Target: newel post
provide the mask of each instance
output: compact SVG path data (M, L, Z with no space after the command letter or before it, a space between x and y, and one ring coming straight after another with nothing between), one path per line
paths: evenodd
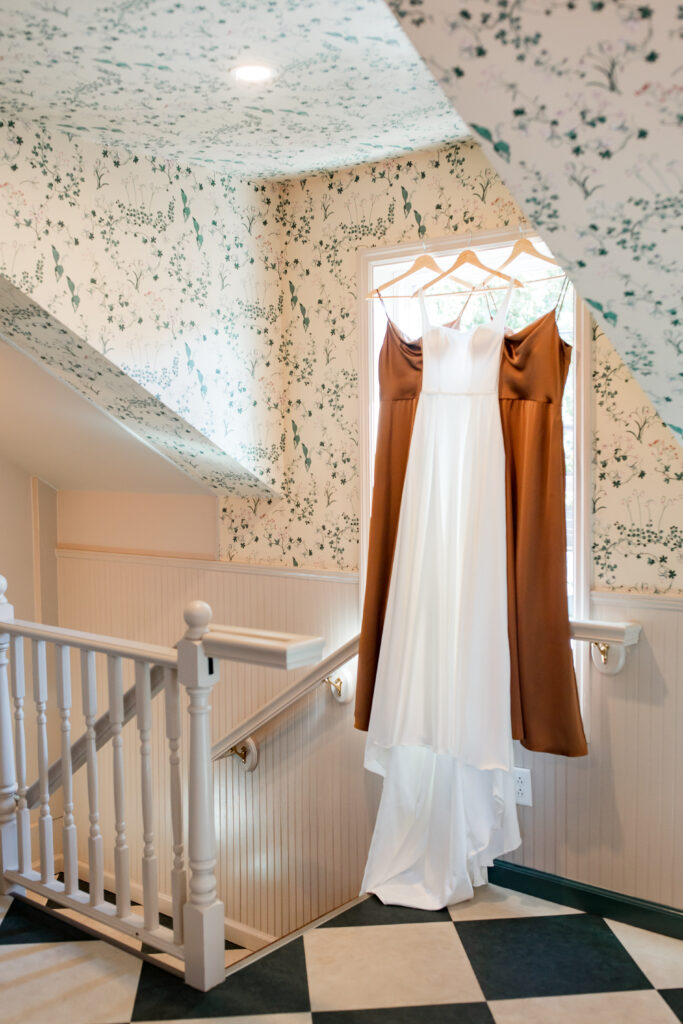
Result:
M184 906L185 983L205 992L225 979L224 928L224 905L216 896L216 845L214 821L210 723L210 695L217 678L213 665L203 652L202 637L207 632L212 614L210 605L196 600L185 609L184 618L188 628L184 637L178 644L178 681L188 691L190 723L188 785L188 854L190 873L188 900Z
M5 878L5 871L18 869L18 851L15 794L17 790L8 672L8 660L9 634L2 632L2 623L14 619L14 608L6 599L7 580L0 575L0 894L7 892L12 886Z

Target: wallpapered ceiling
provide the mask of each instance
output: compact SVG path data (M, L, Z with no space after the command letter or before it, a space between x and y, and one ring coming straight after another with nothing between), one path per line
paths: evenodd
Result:
M280 342L279 227L271 214L278 187L266 182L251 183L227 176L75 140L30 123L11 121L0 123L0 272L26 295L172 411L197 432L192 449L198 455L206 438L205 453L216 469L217 449L231 456L218 462L236 468L223 488L249 494L255 475L271 490L279 490L283 439L279 381L273 371L273 354ZM86 349L78 369L69 357L65 369L70 384L85 385L95 353ZM148 422L158 414L157 403L135 401L136 414ZM165 441L181 454L178 431L172 430Z
M621 0L489 0L455 5L449 0L386 0L454 105L470 125L491 161L574 282L666 423L683 439L683 332L681 218L683 211L683 154L680 137L683 66L680 49L683 6L673 2L652 4Z
M284 176L384 157L469 134L381 0L206 0L201 4L140 0L126 4L97 0L71 0L63 4L24 0L21 4L0 0L3 57L0 67L0 115L40 121L45 126L69 132L72 138L85 136L102 145L124 145L132 151L183 162L215 164L217 169L247 176ZM260 88L234 82L228 72L243 60L267 61L279 70L276 82Z
M215 490L224 490L228 486L240 493L267 495L273 492L260 479L247 471L185 421L177 416L135 381L12 285L6 278L0 276L0 338L25 352L86 397L94 404L107 412L193 478Z
M76 385L97 353L79 347L81 337L197 429L233 440L228 450L266 482L282 490L282 498L227 496L221 506L221 555L225 558L262 564L352 569L358 566L359 456L357 257L358 249L518 224L521 212L477 145L467 140L428 152L281 183L249 183L53 135L36 125L10 124L0 130L0 272L78 335L61 370ZM682 590L680 522L683 517L683 458L657 414L603 334L595 330L595 581L599 587L673 593Z

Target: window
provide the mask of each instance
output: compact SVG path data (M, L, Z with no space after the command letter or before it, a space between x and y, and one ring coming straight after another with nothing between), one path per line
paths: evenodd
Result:
M562 338L574 348L563 403L563 413L566 474L567 570L570 616L575 619L588 618L590 527L587 485L590 465L588 419L590 318L570 283L559 311L558 324ZM364 581L368 538L376 432L379 403L377 375L378 358L385 332L386 318L379 300L364 300L368 292L404 272L424 249L420 244L367 251L361 257L360 292L363 333L361 354L362 444L361 469L361 577ZM506 271L523 281L527 287L513 291L506 323L515 330L521 328L549 310L556 303L563 280L560 268L522 255ZM439 267L446 269L465 244L476 251L485 265L498 268L510 254L519 236L518 232L498 232L478 236L477 242L454 239L425 246ZM421 320L418 300L408 297L421 285L434 278L434 271L422 270L382 293L389 315L411 339L421 335ZM456 318L463 307L466 294L446 295L452 286L447 280L434 287L428 306L432 322L445 323ZM475 322L484 322L505 293L506 283L491 281L495 289L488 298L484 293L471 296L461 320L464 328ZM580 692L587 645L575 645L575 659ZM482 282L482 273L464 266L456 275L467 280ZM536 249L549 256L551 252L537 236L528 235Z

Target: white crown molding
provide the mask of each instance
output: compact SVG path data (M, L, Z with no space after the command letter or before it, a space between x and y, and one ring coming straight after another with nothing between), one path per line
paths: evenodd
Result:
M207 559L166 556L75 548L64 548L58 547L55 552L58 559L92 560L152 566L182 568L205 571L285 578L359 585L359 572L348 572L332 570L269 566Z

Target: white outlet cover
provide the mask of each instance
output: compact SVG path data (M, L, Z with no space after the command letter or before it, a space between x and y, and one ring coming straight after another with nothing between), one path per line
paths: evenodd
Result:
M531 772L529 769L514 767L513 774L516 801L517 805L532 806Z

